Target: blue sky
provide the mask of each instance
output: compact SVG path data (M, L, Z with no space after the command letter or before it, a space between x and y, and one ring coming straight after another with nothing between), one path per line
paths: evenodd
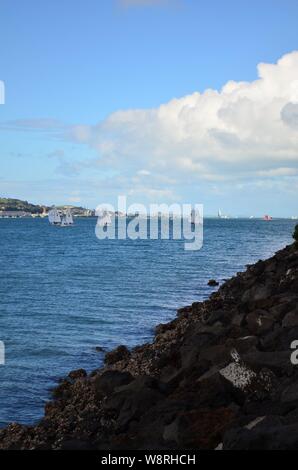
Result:
M270 213L285 216L297 214L298 166L297 114L298 92L298 58L294 51L298 51L298 2L294 0L235 1L199 0L56 0L41 2L37 0L2 0L0 20L0 79L5 82L6 102L0 106L0 192L2 196L20 198L47 204L72 203L94 207L101 202L114 203L118 194L128 194L130 202L204 202L206 212L215 213L220 205L225 213L242 215ZM221 91L222 87L232 80L238 84ZM262 62L269 65L256 69Z

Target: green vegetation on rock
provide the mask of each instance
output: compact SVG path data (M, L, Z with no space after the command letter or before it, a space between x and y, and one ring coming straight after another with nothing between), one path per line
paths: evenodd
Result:
M35 215L41 214L49 211L51 207L42 205L36 205L22 200L11 198L0 198L0 211L20 211ZM87 209L83 207L78 207L70 205L66 205L62 206L57 206L57 208L64 211L70 209L73 215L78 216L89 216L94 215L94 211Z
M0 210L3 211L22 211L27 212L33 214L39 214L43 212L43 206L37 205L32 204L22 200L9 198L0 198Z

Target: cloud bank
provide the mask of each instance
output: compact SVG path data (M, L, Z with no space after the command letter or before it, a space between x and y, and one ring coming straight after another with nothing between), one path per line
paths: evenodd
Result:
M98 164L105 168L111 168L122 174L133 173L138 179L166 175L175 182L190 177L208 181L220 181L238 178L296 176L298 165L298 51L284 55L276 64L260 63L257 68L258 79L251 82L228 81L220 90L208 89L202 93L197 92L171 101L153 109L136 109L114 112L104 121L94 126L75 125L71 132L72 138L91 147L97 151L99 157Z
M169 101L156 108L121 110L113 113L96 125L69 125L53 119L22 119L0 123L0 131L39 133L46 135L53 145L59 144L60 151L54 149L46 156L56 158L58 165L55 172L58 176L73 180L88 193L88 188L101 199L110 200L118 194L126 194L136 201L168 202L189 201L193 198L214 208L221 204L240 208L252 205L267 213L273 204L281 213L297 211L298 171L298 51L284 55L276 64L260 63L257 68L258 78L250 82L229 81L219 90L209 89ZM60 145L67 144L79 144L61 150Z

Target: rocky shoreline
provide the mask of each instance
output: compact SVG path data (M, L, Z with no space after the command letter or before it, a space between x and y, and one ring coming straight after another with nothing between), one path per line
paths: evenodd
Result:
M223 284L207 301L199 302L178 310L177 317L169 323L158 325L153 342L135 348L130 352L124 345L106 354L105 366L88 374L83 370L72 371L54 390L52 400L45 405L45 417L35 426L24 426L15 423L0 431L0 449L161 449L298 449L298 366L291 363L291 343L298 339L298 245L293 244L278 252L270 259L256 263Z

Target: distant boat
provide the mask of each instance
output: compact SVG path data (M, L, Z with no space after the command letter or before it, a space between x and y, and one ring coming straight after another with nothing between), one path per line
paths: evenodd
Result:
M268 215L264 215L263 220L267 221L271 221L272 220L272 216Z
M61 225L62 220L60 212L58 211L56 207L52 207L54 208L50 210L48 214L48 219L50 224L53 225Z
M62 217L61 223L61 227L63 227L72 226L74 223L72 215L70 210L68 209Z
M48 216L48 220L51 225L55 225L63 227L72 226L74 223L72 215L70 210L69 209L64 212L60 211L55 207L54 207L49 211Z
M298 220L298 216L293 216L292 215L291 220Z
M221 209L218 209L218 218L221 219L227 219L230 218L226 215L223 215Z

